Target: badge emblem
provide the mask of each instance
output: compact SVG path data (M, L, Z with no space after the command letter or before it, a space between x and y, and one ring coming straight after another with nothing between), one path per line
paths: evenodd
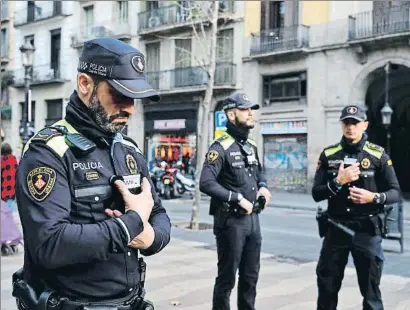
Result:
M131 174L137 174L137 164L135 159L132 155L128 154L126 157L126 164Z
M56 174L55 170L48 167L38 167L33 169L28 173L27 178L27 183L28 189L31 195L35 200L39 201L43 201L51 192L55 184Z
M134 56L131 60L132 67L138 72L141 73L143 73L145 69L145 61L143 57L144 56Z
M217 151L213 150L211 150L208 154L207 158L209 163L211 163L215 161L219 156L219 153Z
M243 100L248 101L249 101L249 99L247 95L245 94L243 94L242 97Z
M347 110L347 112L351 114L355 114L357 112L357 108L355 107L349 107Z
M364 158L361 162L361 166L365 169L369 168L370 166L370 160L368 158Z

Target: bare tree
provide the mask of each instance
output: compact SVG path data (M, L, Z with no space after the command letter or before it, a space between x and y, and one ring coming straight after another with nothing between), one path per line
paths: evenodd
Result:
M201 193L199 187L200 176L203 164L207 153L210 127L209 116L211 109L213 97L217 56L217 42L220 1L186 1L187 6L175 2L179 9L185 17L187 22L190 22L192 30L188 35L184 35L177 37L161 37L164 39L189 39L194 38L196 43L204 53L201 55L196 55L190 51L176 46L176 51L180 53L184 57L194 60L196 64L202 68L207 78L206 88L204 96L199 105L198 112L197 137L197 144L195 178L195 192L190 223L190 229L199 229L199 213L201 198Z

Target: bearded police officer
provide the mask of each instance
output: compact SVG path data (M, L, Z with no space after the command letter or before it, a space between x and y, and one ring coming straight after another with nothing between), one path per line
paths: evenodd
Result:
M124 309L154 309L143 302L145 265L139 254L146 256L156 254L170 242L170 221L150 181L146 161L135 142L121 133L127 124L129 117L135 113L134 99L150 99L158 102L159 96L146 81L145 70L145 57L140 51L121 41L109 38L101 38L85 42L78 66L77 89L71 96L64 119L38 132L25 146L17 177L17 201L23 229L25 245L24 268L13 276L14 287L13 292L21 309L94 309L95 305Z
M226 133L216 139L210 147L201 173L200 186L201 191L211 196L210 214L214 216L214 233L216 238L218 257L218 273L215 283L213 297L213 309L224 310L230 308L229 303L230 295L235 283L236 273L239 267L238 296L238 310L254 309L256 290L260 264L261 234L258 212L262 209L255 210L255 204L263 198L268 202L271 198L258 156L256 145L254 141L248 138L250 129L254 127L253 111L259 109L259 105L252 103L244 93L235 93L224 101L224 110L228 119Z
M342 111L340 119L343 131L343 136L340 142L324 149L320 156L312 190L313 197L316 202L328 199L327 215L335 224L339 224L339 228L335 225L326 226L323 244L317 268L318 298L317 309L330 310L337 309L338 296L349 254L351 251L356 269L361 293L363 297L363 310L382 310L383 306L381 294L379 287L382 271L384 258L382 247L383 222L383 211L384 204L391 204L401 201L401 195L399 186L391 160L383 148L368 141L366 131L368 124L365 110L360 106L346 106ZM352 234L345 233L350 230Z

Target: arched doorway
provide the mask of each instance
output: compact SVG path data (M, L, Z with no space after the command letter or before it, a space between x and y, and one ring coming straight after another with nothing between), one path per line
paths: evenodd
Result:
M393 111L390 129L391 134L390 147L390 154L403 194L406 199L410 199L410 96L410 89L409 85L410 75L410 68L406 66L392 63L390 72L389 103ZM369 76L369 85L366 93L365 100L368 111L369 126L368 131L370 141L386 147L387 143L387 133L381 119L381 110L384 105L386 92L385 87L386 74L383 66L372 72Z

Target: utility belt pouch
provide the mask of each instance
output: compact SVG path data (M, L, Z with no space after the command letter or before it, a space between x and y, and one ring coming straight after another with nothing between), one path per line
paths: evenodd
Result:
M381 222L378 215L374 216L371 216L370 219L370 224L371 222L370 229L370 233L372 236L381 235L383 234L383 231L382 226L384 226Z
M389 232L388 231L387 222L386 224L387 215L384 213L380 213L375 217L377 218L380 231L380 235L382 236L382 238L388 237L387 236Z
M323 238L327 233L329 226L328 219L328 215L326 211L321 211L321 208L317 213L316 218L318 225L318 230L320 238Z

